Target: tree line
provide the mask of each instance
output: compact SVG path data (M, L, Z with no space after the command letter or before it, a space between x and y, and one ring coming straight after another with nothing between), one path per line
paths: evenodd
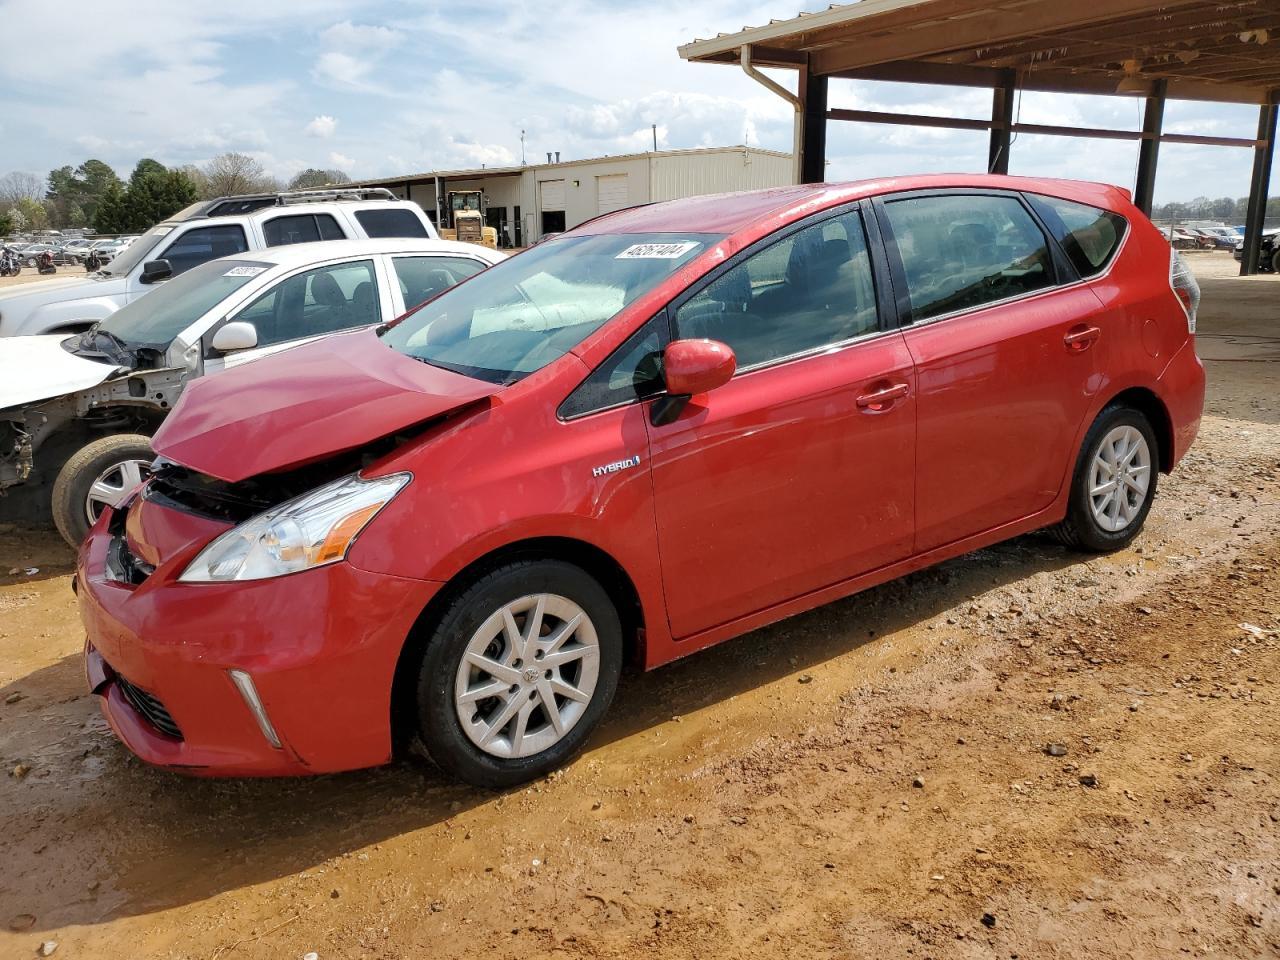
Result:
M192 165L170 168L151 158L140 159L127 180L122 180L108 163L92 158L73 168L70 164L53 170L43 179L33 173L14 171L0 177L0 236L50 229L89 228L104 234L140 233L199 200L217 197L307 189L349 182L350 178L342 171L307 168L284 183L266 173L259 161L241 153L225 153L200 166Z
M1153 206L1152 218L1158 220L1218 220L1234 225L1244 224L1246 217L1248 198L1225 198L1213 199L1205 197L1201 197L1185 202L1172 202ZM1266 211L1266 218L1280 218L1280 197L1268 199Z

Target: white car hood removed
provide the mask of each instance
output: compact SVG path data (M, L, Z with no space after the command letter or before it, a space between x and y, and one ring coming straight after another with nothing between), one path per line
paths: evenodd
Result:
M72 354L62 347L63 342L72 338L64 334L0 338L0 410L48 399L92 387L103 382L121 368L113 363L92 360Z

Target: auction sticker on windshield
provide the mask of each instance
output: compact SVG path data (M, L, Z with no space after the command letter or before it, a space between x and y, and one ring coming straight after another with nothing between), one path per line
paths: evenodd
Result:
M699 246L698 242L686 242L669 243L646 243L632 245L616 255L615 259L678 259Z
M225 272L223 275L227 277L254 277L264 272L269 268L256 266L237 266Z

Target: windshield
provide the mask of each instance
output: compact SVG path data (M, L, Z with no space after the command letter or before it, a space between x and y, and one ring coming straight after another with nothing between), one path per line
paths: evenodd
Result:
M100 272L114 276L125 276L138 264L144 261L154 248L158 245L162 238L172 231L173 226L161 224L152 228L126 247Z
M675 233L564 237L546 242L497 265L441 295L382 331L383 341L392 349L437 366L494 383L513 383L564 355L638 297L652 289L670 274L721 239L720 235Z
M176 336L223 300L270 268L270 264L239 260L216 260L196 267L158 287L155 291L128 304L98 324L94 329L107 333L127 346L147 345L167 347Z

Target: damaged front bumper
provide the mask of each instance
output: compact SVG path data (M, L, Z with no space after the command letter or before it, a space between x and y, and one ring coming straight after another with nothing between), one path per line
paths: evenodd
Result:
M77 597L86 633L86 673L113 730L130 750L148 763L206 776L274 776L347 770L385 763L392 755L391 696L397 661L418 617L441 584L366 572L345 561L269 580L215 584L188 584L177 579L195 554L230 525L139 495L122 511L107 510L82 545L77 569Z

